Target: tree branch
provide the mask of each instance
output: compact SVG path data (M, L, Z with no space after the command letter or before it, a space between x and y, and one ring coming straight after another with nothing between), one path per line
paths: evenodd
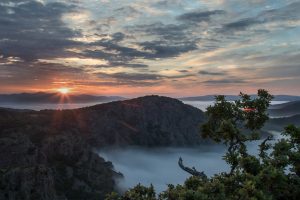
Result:
M195 176L199 177L203 179L207 179L207 177L203 171L201 172L200 172L195 169L195 167L190 168L183 165L183 161L181 157L180 157L178 161L178 164L180 168L192 175Z

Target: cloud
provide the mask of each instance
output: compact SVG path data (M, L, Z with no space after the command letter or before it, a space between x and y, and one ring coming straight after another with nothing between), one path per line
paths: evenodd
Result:
M254 25L262 23L258 21L258 20L250 18L246 18L248 19L242 19L238 21L233 22L226 24L225 24L223 28L226 30L244 30L248 27Z
M247 83L247 81L245 80L234 78L230 78L226 79L222 79L212 80L208 80L201 82L203 83L211 85L215 85L228 84L234 84Z
M61 3L43 3L35 1L27 1L23 3L9 4L0 4L0 38L2 39L0 42L0 53L6 57L13 56L19 57L25 60L34 60L40 58L46 58L55 57L58 55L62 56L73 53L65 51L66 48L80 45L76 42L70 39L81 34L80 32L68 28L61 20L61 18L64 13L72 11L74 7Z
M252 17L239 19L239 20L228 23L223 26L223 30L225 31L236 30L240 31L241 30L245 30L249 27L251 27L257 25L261 25L273 22L278 24L278 26L282 26L281 22L282 23L286 21L287 22L291 20L300 20L299 10L300 8L300 2L294 2L282 7L272 9L264 10L257 14L256 16ZM267 30L265 27L261 27L263 28Z
M144 25L139 25L131 27L128 27L131 33L137 32L139 33L140 32L148 36L155 36L159 38L160 40L169 41L184 41L189 40L190 36L188 32L188 30L189 26L185 24L165 24L161 22L157 22L157 23L148 24Z
M198 36L194 37L191 32L194 30L189 29L189 26L185 24L165 24L161 22L157 22L151 24L131 26L127 27L128 31L132 34L146 36L154 39L136 43L143 51L142 57L145 59L153 59L162 58L160 59L176 57L184 53L198 49L197 43L199 39Z
M114 78L120 80L132 80L137 81L154 80L158 80L164 77L164 76L158 74L154 74L136 73L129 73L121 72L119 73L108 74L106 73L98 73L97 75L100 77L107 77Z
M218 76L226 75L228 73L224 72L213 72L204 70L200 70L198 73L202 75L205 75Z
M33 88L39 86L48 88L51 87L54 81L63 81L70 80L81 79L87 75L84 70L59 64L40 62L25 62L22 61L18 62L14 62L13 64L9 63L0 65L0 74L6 74L10 76L0 76L1 86L6 87L10 86L21 87L28 86L29 88Z
M112 63L122 63L129 67L145 67L145 65L136 64L132 63L131 64L127 63L137 59L147 59L149 60L161 58L161 59L168 58L176 57L184 53L198 49L196 42L197 39L189 38L188 34L183 31L184 27L170 24L166 25L160 23L155 24L139 26L129 27L130 32L140 32L144 33L148 35L156 36L158 40L154 40L142 42L134 42L132 47L126 46L126 41L123 40L128 36L121 32L114 33L110 39L104 39L88 44L89 47L101 47L101 50L84 50L82 55L87 57L98 58L106 59ZM122 40L122 44L120 43Z
M294 2L280 8L270 9L262 12L258 17L265 20L266 21L270 21L295 20L299 20L300 18L299 12L300 6L300 2Z
M137 86L144 86L142 87L156 85L160 83L164 77L164 76L158 74L140 73L132 73L122 72L114 73L110 73L98 72L100 73L96 73L96 74L99 78L103 80L97 84L101 85L104 83L107 85L114 86L118 85Z
M82 55L87 57L96 58L101 58L109 61L113 63L118 62L128 62L133 60L137 58L143 58L150 57L151 53L146 52L130 47L128 47L120 45L113 39L114 40L101 40L90 44L90 47L100 47L104 49L102 50L90 50L88 49L83 51Z
M299 70L299 46L298 33L300 29L300 2L286 1L210 1L170 0L141 1L137 0L123 1L98 1L90 0L82 1L74 0L70 1L62 0L21 0L1 0L0 5L0 84L21 85L22 80L29 84L46 83L51 84L54 77L76 81L84 75L84 84L95 86L144 86L166 88L190 87L189 92L202 91L193 83L216 86L225 84L229 87L241 84L248 87L257 86L265 78L270 86L282 77L281 82L292 83Z
M100 85L104 82L108 85L114 86L118 85L137 86L143 87L148 86L158 85L170 80L175 81L176 79L180 79L193 76L195 76L191 74L177 75L163 75L156 73L149 73L121 72L113 73L99 72L94 74L101 80L98 84Z
M117 42L121 42L119 41L125 40L123 39L127 36L125 34L121 32L116 32L118 33L114 33L112 36L112 41Z
M172 7L183 7L190 2L187 0L161 0L159 1L154 3L154 6L158 8L170 9L168 8Z
M217 15L223 15L227 13L223 10L214 10L212 11L203 11L193 12L185 13L177 17L178 20L188 22L205 22L210 21L212 16Z
M184 73L188 73L190 71L188 70L178 70L178 72Z
M148 65L144 64L136 63L120 62L110 62L110 64L106 66L109 67L115 67L119 66L133 68L148 68Z
M143 13L140 11L139 11L132 6L123 6L123 7L116 9L112 12L114 12L114 15L121 16L126 19L129 20L136 18L142 15Z
M145 42L138 44L141 46L142 46L144 50L150 50L151 52L148 56L147 54L147 58L165 58L176 57L183 53L184 53L195 50L197 49L197 45L193 42L186 42L175 44L163 44L162 41L152 41L150 42Z

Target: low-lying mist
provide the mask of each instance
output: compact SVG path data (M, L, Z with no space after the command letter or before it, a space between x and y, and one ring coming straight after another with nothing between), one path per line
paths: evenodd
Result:
M176 184L182 184L190 175L178 167L178 161L179 157L183 157L184 164L191 167L194 166L198 169L205 171L208 176L228 169L226 163L222 160L222 156L225 152L225 148L220 146L203 146L198 148L146 148L130 147L123 149L119 149L109 148L99 151L100 155L113 163L116 171L120 171L124 176L124 179L120 180L118 184L119 189L123 191L140 183L146 186L153 184L157 192L163 191L169 183Z
M217 173L228 171L229 167L222 158L226 151L226 146L218 144L212 145L204 145L193 148L166 148L145 148L137 147L115 148L106 148L98 151L99 155L112 162L116 171L120 172L124 175L124 179L118 180L118 188L121 192L140 183L143 185L148 186L152 183L158 193L166 189L168 184L183 184L186 179L191 175L184 171L178 166L178 158L182 156L184 165L195 168L200 171L204 171L206 175L211 176ZM258 150L258 145L262 141L256 141L248 144L248 151L252 154L257 154ZM277 136L278 136L279 132L271 132Z

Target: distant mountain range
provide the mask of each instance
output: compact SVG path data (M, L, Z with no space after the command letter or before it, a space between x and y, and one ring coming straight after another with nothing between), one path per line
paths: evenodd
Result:
M216 95L207 95L205 96L184 97L178 99L180 100L185 101L214 101ZM300 100L300 96L286 95L274 95L274 99L272 100L279 101L296 101ZM225 95L227 100L232 101L239 99L239 96L235 95ZM251 97L255 98L258 95L251 95Z
M300 125L300 114L297 114L295 115L287 117L273 118L272 118L267 121L263 129L263 130L268 131L277 131L281 132L283 131L283 127L285 127L289 125L293 124L299 127Z
M268 112L271 115L269 116L282 117L291 116L300 114L300 101L290 101L292 102L282 103L284 104L271 105Z
M116 96L99 96L80 94L82 95L75 95L71 94L67 95L64 96L58 93L49 93L40 92L36 93L30 93L8 94L0 94L0 103L78 103L99 102L107 102L119 100L125 100L125 98L124 97Z
M79 103L102 102L108 102L122 100L126 100L127 98L119 96L102 96L82 94L77 95L73 94L69 94L64 96L59 93L52 93L38 92L36 93L28 93L6 94L0 94L0 103L44 103L56 104L59 103ZM178 99L182 101L214 101L216 95L204 95L206 96L183 97ZM300 101L300 96L284 95L275 95L274 101ZM236 95L226 95L226 99L232 101L236 100L240 97ZM251 95L252 97L256 97L256 95Z

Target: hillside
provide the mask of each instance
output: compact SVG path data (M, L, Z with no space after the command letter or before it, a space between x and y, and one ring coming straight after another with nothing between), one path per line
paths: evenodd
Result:
M288 117L275 118L268 120L264 128L264 130L268 130L283 131L283 127L287 126L288 125L293 124L297 126L300 126L300 114L296 115L295 115Z
M178 100L166 97L152 96L147 96L134 99L108 103L80 109L59 111L55 111L47 110L35 113L41 121L40 123L47 127L50 124L58 130L63 131L73 129L80 132L93 146L111 145L131 145L154 146L192 145L201 143L201 139L199 133L199 124L205 121L204 113L198 109L184 104Z
M294 101L290 102L282 104L272 105L268 111L271 116L282 117L295 115L300 114L300 101Z
M215 99L215 95L204 95L206 96L201 96L185 97L179 98L180 100L185 101L214 101ZM298 101L300 100L300 96L284 95L274 95L274 101ZM230 101L238 100L239 98L239 96L235 95L225 95L227 100ZM257 95L249 95L253 98L257 97Z
M47 200L70 199L103 199L105 194L113 191L115 185L114 178L123 176L114 171L111 163L106 161L93 152L93 147L102 147L106 145L132 145L155 146L163 145L167 146L184 145L193 145L201 143L199 132L199 126L205 118L203 112L193 107L171 98L155 96L148 96L130 100L108 103L81 109L58 111L51 110L35 111L28 110L0 109L0 199L5 199L13 194L19 199L43 199Z
M93 152L91 147L78 135L71 132L58 132L50 127L43 127L39 125L33 125L30 119L26 118L28 115L23 112L13 113L15 112L4 110L0 110L0 199L8 199L8 197L15 199L38 199L49 200L72 199L87 199L94 200L103 199L106 193L113 191L115 184L114 177L118 177L122 175L117 173L113 169L112 163L106 161Z
M87 113L91 112L93 117L90 120L91 129L93 133L93 141L103 143L99 138L104 139L104 143L115 144L128 144L153 146L162 145L188 145L199 144L201 140L199 133L200 124L205 121L204 113L201 111L191 106L184 104L177 100L165 97L153 96L147 96L121 102L117 102L100 105L84 109L81 110ZM104 124L104 126L98 123L95 123L95 118Z

